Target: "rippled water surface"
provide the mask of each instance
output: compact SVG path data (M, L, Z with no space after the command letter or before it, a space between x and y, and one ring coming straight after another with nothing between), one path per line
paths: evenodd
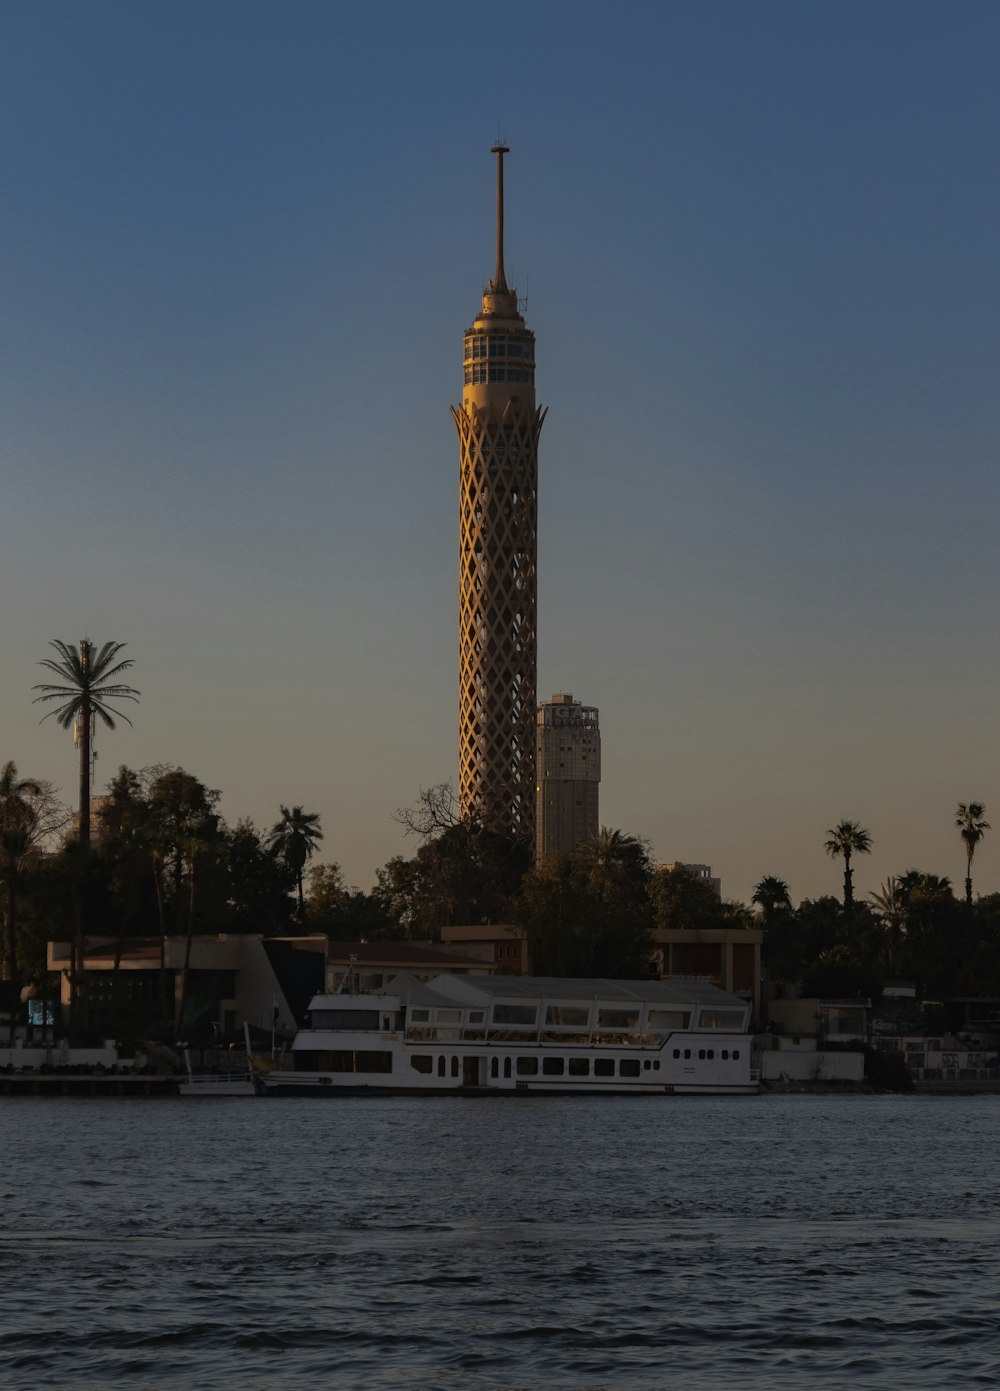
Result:
M0 1387L15 1391L142 1387L202 1391L304 1391L308 1388L626 1391L792 1388L967 1388L1000 1382L1000 1318L996 1295L1000 1247L999 1098L768 1096L759 1098L200 1100L0 1100Z

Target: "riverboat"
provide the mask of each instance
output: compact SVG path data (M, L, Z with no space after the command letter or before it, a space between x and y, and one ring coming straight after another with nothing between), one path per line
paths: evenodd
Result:
M276 1068L258 1082L267 1095L334 1096L351 1093L528 1094L556 1093L613 1094L742 1094L759 1090L751 1056L750 1003L699 978L641 981L443 974L425 982L401 973L378 992L323 994L312 999L306 1023L291 1045L291 1068Z

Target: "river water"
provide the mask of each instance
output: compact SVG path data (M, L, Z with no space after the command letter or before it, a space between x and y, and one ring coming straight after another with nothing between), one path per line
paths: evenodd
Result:
M748 1098L622 1098L118 1100L0 1099L0 1385L6 1390L304 1391L327 1387L385 1391L682 1391L879 1388L908 1391L994 1386L1000 1381L998 1097L786 1096Z

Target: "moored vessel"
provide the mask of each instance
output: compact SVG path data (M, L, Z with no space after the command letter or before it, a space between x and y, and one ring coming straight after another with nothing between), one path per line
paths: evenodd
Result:
M752 1067L749 1003L699 978L646 981L443 974L425 982L403 973L377 993L318 995L311 1002L307 1023L291 1045L292 1068L275 1069L259 1081L266 1095L327 1095L380 1092L458 1094L582 1093L587 1094L736 1094L756 1092L759 1083Z

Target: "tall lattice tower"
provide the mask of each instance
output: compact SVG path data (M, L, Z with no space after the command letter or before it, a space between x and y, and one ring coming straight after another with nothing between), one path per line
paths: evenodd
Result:
M486 825L531 844L534 836L537 591L537 450L545 411L536 406L534 338L518 309L516 293L506 283L503 252L503 158L508 148L500 143L491 150L497 157L496 269L482 297L482 309L464 338L464 384L461 407L452 409L460 441L459 671L459 796L463 811L479 815Z

